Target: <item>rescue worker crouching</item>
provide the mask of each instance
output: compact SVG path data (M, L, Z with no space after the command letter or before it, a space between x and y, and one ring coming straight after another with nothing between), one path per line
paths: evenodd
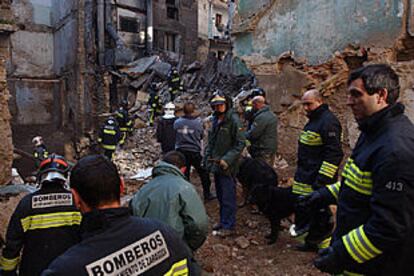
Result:
M80 212L76 209L71 192L65 188L67 176L68 176L69 166L62 156L51 154L49 157L41 162L38 173L38 182L40 185L40 189L33 193L26 195L18 204L10 220L6 236L6 245L3 251L0 259L1 275L16 275L16 270L19 269L19 275L38 275L58 256L64 252L70 247L79 242L80 238L79 227L81 220Z
M101 145L104 151L104 155L110 160L112 160L116 147L121 138L121 132L119 128L117 120L113 117L109 117L105 122L101 129L100 129L98 141Z

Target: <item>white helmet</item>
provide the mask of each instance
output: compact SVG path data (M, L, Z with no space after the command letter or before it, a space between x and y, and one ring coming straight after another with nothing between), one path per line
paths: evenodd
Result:
M167 119L174 118L175 116L175 106L172 102L168 102L164 107L164 114L163 118Z
M32 143L36 146L39 146L43 144L43 138L41 136L37 136L32 139Z

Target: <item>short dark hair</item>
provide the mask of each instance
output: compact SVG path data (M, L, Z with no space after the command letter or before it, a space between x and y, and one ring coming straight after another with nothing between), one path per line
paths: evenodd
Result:
M169 152L168 152L164 155L163 160L165 162L173 165L179 168L181 168L186 166L186 160L185 156L181 152L175 151L171 151Z
M395 72L389 65L383 64L372 64L360 68L353 71L350 75L347 82L348 86L357 79L362 79L365 89L369 95L372 95L379 92L380 90L385 88L388 92L387 103L390 104L394 104L397 100L399 96L399 77Z
M70 175L70 187L77 191L82 199L90 208L94 209L103 204L115 202L120 200L120 190L121 180L116 166L107 158L101 155L92 155L81 158L73 168Z
M193 102L186 102L184 105L183 110L185 115L190 115L194 112L195 108L195 106Z

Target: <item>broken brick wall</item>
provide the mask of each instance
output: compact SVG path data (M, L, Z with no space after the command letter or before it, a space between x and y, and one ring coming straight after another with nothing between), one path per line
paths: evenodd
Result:
M306 1L275 1L269 1L267 6L258 6L256 12L250 12L244 17L239 8L234 44L236 52L257 75L259 85L265 89L273 109L279 116L279 152L291 165L295 165L297 149L297 139L307 119L301 107L299 100L304 91L311 88L317 88L325 95L326 101L342 123L344 135L343 147L347 153L354 144L359 133L351 112L346 105L346 81L350 71L368 63L388 63L396 70L400 77L401 87L401 100L406 106L408 117L414 118L413 92L412 87L414 83L413 70L414 55L412 50L413 40L406 29L408 19L411 14L409 1L366 1L362 2L317 0L312 2Z
M13 158L13 152L12 135L10 123L11 117L8 106L9 94L6 78L7 77L6 64L9 59L9 33L12 28L12 19L10 15L10 3L7 1L3 1L0 5L0 17L2 20L0 23L0 139L1 143L0 150L0 185L7 184L11 179L11 173Z

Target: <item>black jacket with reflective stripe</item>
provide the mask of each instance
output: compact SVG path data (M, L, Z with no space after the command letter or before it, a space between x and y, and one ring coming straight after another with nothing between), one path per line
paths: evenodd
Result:
M343 152L341 146L341 137L342 129L340 123L336 117L329 109L328 105L322 104L320 107L313 111L309 117L309 122L305 125L298 142L298 157L296 173L294 179L297 182L314 186L334 183L337 178L337 169L335 169L340 163L343 157ZM326 165L327 172L324 174L322 168ZM324 161L329 163L324 164Z
M49 264L52 260L64 252L70 247L80 241L80 236L79 227L81 220L80 212L75 208L71 192L63 188L61 184L50 184L47 186L43 186L40 190L25 196L19 203L11 217L6 236L6 246L3 250L3 254L0 262L3 270L7 271L11 269L19 263L18 258L23 248L19 271L19 275L39 275Z
M116 208L94 211L84 214L82 222L82 241L77 245L71 248L55 260L42 275L80 276L87 275L185 275L185 270L190 275L195 275L194 264L191 252L185 243L172 228L156 220L133 217L129 214L128 208Z
M348 271L361 273L369 275L407 275L414 272L414 168L414 126L403 113L404 105L396 104L375 114L360 124L361 134L350 158L344 168L342 181L339 189L321 189L324 200L334 202L334 194L338 196L337 226L333 236L333 247L340 256Z

